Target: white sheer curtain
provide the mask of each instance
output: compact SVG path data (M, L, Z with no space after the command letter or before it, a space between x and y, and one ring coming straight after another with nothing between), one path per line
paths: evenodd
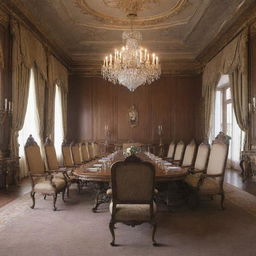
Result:
M63 123L62 104L62 99L61 92L62 88L60 86L56 85L55 88L55 95L54 118L54 143L57 156L59 161L62 161L62 156L61 145L63 141L64 136Z
M26 113L23 128L20 130L18 138L19 148L19 156L21 157L20 162L20 167L21 171L20 176L21 178L26 176L28 175L28 171L26 163L25 156L24 147L29 136L31 134L40 147L41 149L41 142L39 134L39 118L36 101L35 86L35 81L34 72L32 68L30 71L29 90L28 101Z

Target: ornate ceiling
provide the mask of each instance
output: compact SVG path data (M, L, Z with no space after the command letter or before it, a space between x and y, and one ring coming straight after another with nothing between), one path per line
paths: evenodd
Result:
M227 30L250 7L255 4L255 0L132 0L12 0L3 0L8 5L16 8L20 11L54 44L61 49L69 63L72 71L90 75L99 74L101 66L101 62L107 53L122 45L121 37L122 31L131 27L131 21L126 14L137 14L137 17L132 19L133 28L141 31L143 38L143 46L158 54L162 64L163 73L194 72L201 66L198 56L209 47L223 30Z

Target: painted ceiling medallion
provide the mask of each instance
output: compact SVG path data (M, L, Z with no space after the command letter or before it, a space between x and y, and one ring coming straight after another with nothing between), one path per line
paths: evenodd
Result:
M137 13L142 11L146 9L150 9L149 3L150 4L159 4L160 2L160 0L103 0L103 1L105 5L110 7L119 9L123 11L127 14L133 13L137 14Z
M189 4L189 0L96 0L92 1L86 0L74 0L76 5L84 14L93 16L96 20L102 23L107 24L114 26L118 26L129 27L131 22L126 18L124 14L136 14L140 11L140 15L134 21L133 25L138 28L148 26L154 26L160 25L164 22L170 22L170 19L184 10ZM105 8L101 7L104 6Z

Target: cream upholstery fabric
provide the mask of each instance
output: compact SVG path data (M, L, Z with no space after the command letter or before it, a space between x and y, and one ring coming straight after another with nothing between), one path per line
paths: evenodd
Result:
M74 144L76 145L72 145L71 148L73 158L74 164L78 165L82 163L82 161L80 153L79 144Z
M228 145L224 144L213 144L211 150L208 164L207 169L207 174L222 174L224 168L226 157L227 152L228 148Z
M90 156L88 147L88 143L82 143L81 146L81 150L82 160L85 162L90 160Z
M65 179L63 172L60 172L52 174L54 175L54 178L63 179Z
M208 177L206 178L205 178L201 186L200 187L199 193L202 194L215 194L219 192L220 190L220 185L218 181L213 178ZM193 188L197 188L200 177L201 174L192 174L194 175L189 175L185 178L185 182L190 186Z
M175 143L173 142L171 142L169 146L167 157L168 158L173 158L175 147Z
M208 161L209 151L210 149L208 145L204 144L200 144L198 148L198 150L195 163L194 167L196 170L200 170L201 171L206 169L207 159Z
M194 156L196 148L196 146L195 142L192 142L186 146L185 152L182 164L182 166L191 166L193 163Z
M45 146L45 153L47 160L47 162L49 170L56 170L60 167L59 166L57 159L56 152L54 146L50 145L46 145L48 146Z
M62 150L64 163L65 166L72 166L74 165L71 152L70 146L62 146Z
M44 163L42 159L40 151L39 146L27 146L29 147L25 147L25 149L26 157L30 172L33 174L40 174L44 173L45 169Z
M177 161L181 160L183 154L184 148L185 147L184 142L181 141L177 144L174 156L174 160Z
M90 159L94 159L93 145L93 143L89 143L88 145L88 149L90 157Z
M49 180L40 180L39 182L35 184L34 190L50 191L54 190L54 188L51 184ZM55 179L57 178L53 179L53 183L55 184L56 188L58 191L63 189L66 185L65 181L62 179Z
M93 142L92 145L93 158L97 158L100 154L99 153L99 145L97 143Z
M117 204L116 208L116 212L115 217L116 221L130 221L134 220L139 221L146 221L150 220L150 205L146 204ZM113 204L111 201L109 208L109 209L112 215L112 213ZM156 205L157 204L153 203L153 212L156 213Z

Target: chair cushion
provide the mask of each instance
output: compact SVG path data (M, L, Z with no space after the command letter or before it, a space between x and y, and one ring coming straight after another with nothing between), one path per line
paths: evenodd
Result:
M219 192L220 190L220 184L214 178L208 177L206 178L205 178L201 186L200 185L199 193L204 194L214 194ZM186 176L185 181L189 186L193 188L197 188L198 183L200 178L201 173L197 173L195 174Z
M36 183L34 189L37 190L48 191L50 192L54 190L54 189L49 180L46 180L42 179ZM53 178L53 182L56 186L57 191L59 191L63 189L66 185L66 183L64 179L57 178Z
M57 172L59 173L55 173L53 174L54 178L65 179L64 174L61 172Z
M150 206L147 204L117 204L115 219L117 221L146 221L150 220ZM157 208L155 203L153 203L153 211L155 215L156 211ZM111 201L109 208L112 215L112 210L113 204Z

